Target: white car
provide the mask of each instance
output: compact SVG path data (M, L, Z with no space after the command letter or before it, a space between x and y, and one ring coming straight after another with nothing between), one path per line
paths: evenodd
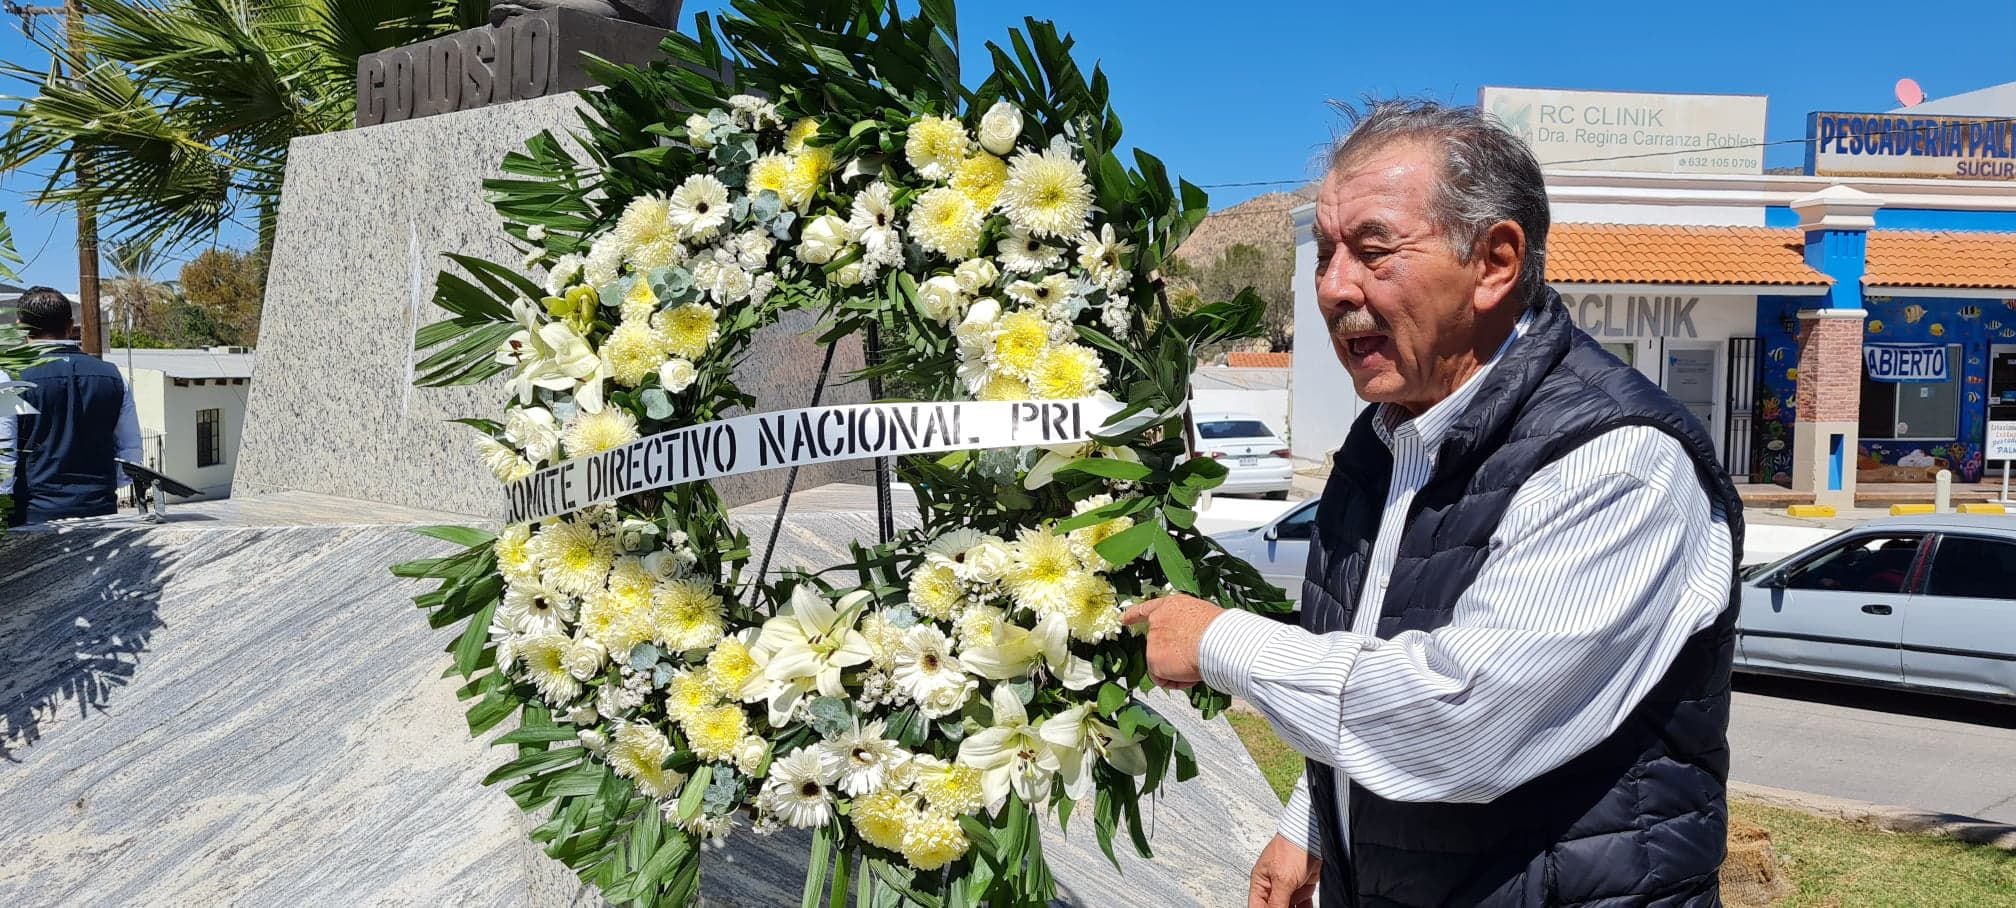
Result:
M1199 413L1195 420L1197 436L1196 455L1215 458L1229 471L1225 481L1215 491L1221 493L1259 493L1275 499L1285 499L1292 484L1294 469L1287 443L1270 430L1260 419L1249 415L1233 413Z

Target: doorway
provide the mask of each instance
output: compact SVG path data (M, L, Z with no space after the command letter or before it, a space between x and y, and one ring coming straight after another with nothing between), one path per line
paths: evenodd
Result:
M1717 447L1718 456L1725 456L1721 407L1717 404L1721 397L1720 343L1711 341L1670 341L1665 341L1659 380L1660 387L1694 415L1708 432L1710 439Z

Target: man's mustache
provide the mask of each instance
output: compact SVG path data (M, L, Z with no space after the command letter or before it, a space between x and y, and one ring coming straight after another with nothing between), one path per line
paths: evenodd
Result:
M1367 308L1358 308L1340 311L1326 319L1330 331L1333 336L1370 333L1390 333L1388 325Z

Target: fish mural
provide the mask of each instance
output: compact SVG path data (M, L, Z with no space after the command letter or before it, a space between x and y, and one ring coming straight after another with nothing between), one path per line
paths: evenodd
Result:
M1872 320L1867 323L1867 331L1871 334L1881 334L1884 330L1884 323L1880 320Z
M1929 328L1929 333L1934 337L1942 337L1946 333L1944 324L1938 323L1934 323Z
M1787 369L1785 374L1788 381L1797 382L1799 370L1795 368Z
M1775 363L1783 363L1786 353L1786 348L1779 348L1774 348L1768 352L1768 357Z
M1979 403L1981 399L1981 395L1977 392L1970 391L1966 394L1967 402L1971 404Z
M1981 315L1982 311L1979 306L1969 305L1960 309L1958 312L1959 317L1963 319L1970 320L1978 319Z
M1916 324L1922 320L1926 311L1922 305L1918 304L1912 304L1905 307L1903 311L1904 319L1907 324Z
M2016 328L2002 328L1998 335L2003 338L2016 338Z
M2002 328L2002 322L1999 320L1989 320L1984 324L1990 330Z

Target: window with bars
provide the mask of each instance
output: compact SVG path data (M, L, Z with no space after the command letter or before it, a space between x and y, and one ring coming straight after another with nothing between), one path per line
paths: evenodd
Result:
M196 420L197 464L198 468L217 465L223 463L223 448L222 439L223 417L221 409L206 409L198 411Z

